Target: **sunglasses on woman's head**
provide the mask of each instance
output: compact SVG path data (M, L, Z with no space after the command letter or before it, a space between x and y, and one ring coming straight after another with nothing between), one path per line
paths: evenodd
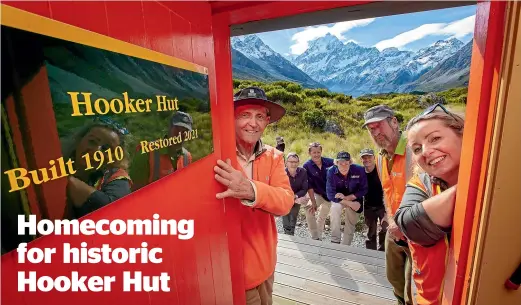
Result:
M94 122L96 122L98 121L106 125L110 126L118 131L120 134L125 135L129 134L129 133L128 129L124 127L115 121L105 116L99 116L94 118Z
M314 143L310 143L309 146L310 147L321 147L321 144L318 142L312 142Z
M451 114L441 103L437 103L437 104L432 105L425 110L425 111L421 113L421 116L427 115L433 112L434 112L435 109L439 107L447 114L451 115Z

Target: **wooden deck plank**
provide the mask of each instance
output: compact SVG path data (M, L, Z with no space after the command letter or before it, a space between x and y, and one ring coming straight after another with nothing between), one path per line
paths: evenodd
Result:
M324 256L328 256L338 258L343 258L352 261L375 266L385 267L385 260L380 258L370 257L355 253L319 247L312 245L302 244L298 244L291 241L279 240L278 248L284 248L298 250L302 252L316 254ZM343 247L349 247L348 245Z
M308 304L298 302L284 297L282 297L276 294L279 289L276 287L278 287L277 285L274 289L274 293L272 297L273 305L306 305Z
M368 305L389 305L394 304L392 300L382 298L349 290L336 286L288 275L282 273L276 272L275 279L274 294L310 305L345 305L349 304Z
M293 277L303 278L312 281L330 285L349 290L356 293L371 295L380 298L385 298L392 299L394 296L390 288L379 285L371 284L355 280L348 277L348 273L342 276L338 276L331 274L319 272L283 264L278 264L276 267L276 271L278 275L284 274Z
M336 265L325 263L318 261L311 261L299 258L282 255L279 255L277 261L278 264L288 265L309 270L333 275L341 277L351 278L358 281L388 288L392 288L385 276L380 275L363 271L350 269L343 266Z
M319 247L324 248L357 254L369 257L379 258L385 260L385 252L381 251L371 250L363 248L341 245L328 242L320 241L304 238L283 234L279 234L278 241L289 241L298 244L302 244L311 245Z
M277 250L277 264L275 273L274 294L274 303L280 305L390 305L395 303L395 298L390 284L386 278L384 253L377 251L316 241L280 234Z
M317 261L339 266L345 267L349 269L362 271L382 275L386 277L385 266L378 266L366 264L354 261L344 258L333 257L314 253L307 252L303 252L297 249L292 249L281 247L280 244L276 252L280 255L284 255L292 257L299 258L311 261Z
M295 301L294 300L295 304L316 305L353 305L358 304L353 302L340 300L330 297L303 290L290 286L280 284L275 286L273 291L274 295L279 295L284 296L284 300L293 299L298 300L302 302Z

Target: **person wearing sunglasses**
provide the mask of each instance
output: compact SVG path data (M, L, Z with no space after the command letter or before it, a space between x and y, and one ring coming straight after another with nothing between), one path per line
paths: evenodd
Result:
M411 266L410 251L405 237L393 220L394 215L399 206L405 190L407 180L412 176L412 163L411 159L412 153L407 147L407 137L401 132L399 123L392 109L386 105L378 105L367 110L364 115L365 122L362 126L367 128L369 134L380 150L376 160L377 169L384 193L384 203L386 214L384 222L388 223L385 241L386 275L388 280L393 287L393 292L399 305L413 305L413 299L411 285Z
M334 161L332 158L322 157L322 145L317 142L309 143L308 151L310 159L305 162L303 166L306 170L308 175L308 189L309 201L307 205L305 206L306 218L312 239L321 241L322 237L326 219L330 211L332 203L328 199L326 190L327 170L334 165ZM318 209L318 217L315 217L315 213Z
M127 129L111 119L104 117L96 117L93 121L82 127L68 139L64 142L64 159L74 161L75 174L68 176L68 180L66 193L67 197L67 204L64 217L68 219L78 219L131 193L132 181L127 172L129 167L129 158L126 138L129 133ZM119 146L123 152L123 158L119 160L114 159L115 151ZM97 169L101 162L95 161L100 159L97 151L101 151L105 157L102 165ZM109 159L107 150L111 150L114 162L107 162ZM89 168L86 155L88 155L93 168Z
M413 278L417 287L417 305L437 305L441 303L446 264L455 203L464 127L464 118L454 113L450 112L441 104L436 104L412 119L407 126L408 145L413 152L413 159L417 164L415 174L409 181L400 206L394 216L395 221L409 241L413 265Z

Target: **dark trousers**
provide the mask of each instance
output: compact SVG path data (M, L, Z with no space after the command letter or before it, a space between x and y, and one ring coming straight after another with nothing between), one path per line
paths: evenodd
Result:
M382 223L382 219L384 218L385 214L385 209L382 205L382 207L364 207L364 213L365 223L368 228L366 243L366 248L368 249L377 250L377 241L376 239L378 223L382 224L381 230L378 234L378 251L385 251L385 240L388 223L386 222Z
M407 245L403 246L399 245L387 235L385 242L387 243L385 251L386 261L386 273L388 281L392 285L394 294L397 301L396 305L413 305L414 303L412 291L413 280L412 279L412 264L410 251Z
M294 233L300 208L300 204L294 204L292 208L288 214L284 216L283 217L283 223L284 233L290 235L294 235Z

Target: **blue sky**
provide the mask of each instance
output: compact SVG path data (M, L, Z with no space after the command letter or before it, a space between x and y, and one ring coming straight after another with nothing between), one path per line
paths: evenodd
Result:
M381 50L390 47L396 47L401 50L409 50L414 51L427 46L439 40L455 37L466 43L472 39L476 9L475 4L470 6L398 15L375 18L300 28L261 33L256 34L270 47L282 55L303 53L307 47L308 41L324 36L328 33L335 35L345 43L351 41L365 47L376 47Z

